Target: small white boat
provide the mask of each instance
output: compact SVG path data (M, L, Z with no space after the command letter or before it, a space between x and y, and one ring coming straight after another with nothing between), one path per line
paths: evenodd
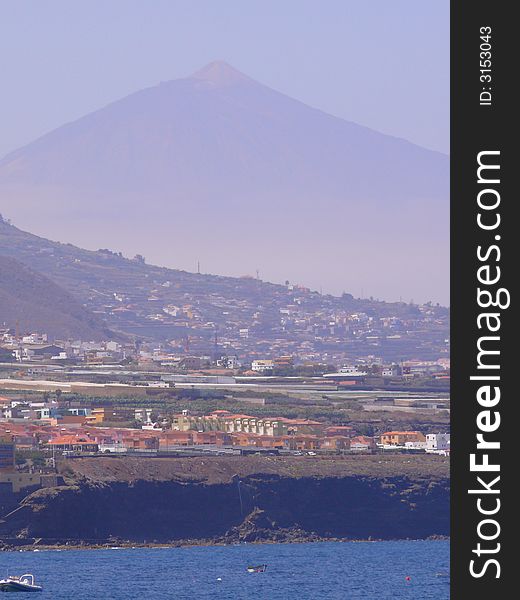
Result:
M36 584L33 574L25 574L21 576L8 576L4 579L0 579L0 592L40 592L43 590L42 586Z
M267 568L267 564L261 564L263 565L249 566L246 568L247 572L252 573L260 573L265 572Z

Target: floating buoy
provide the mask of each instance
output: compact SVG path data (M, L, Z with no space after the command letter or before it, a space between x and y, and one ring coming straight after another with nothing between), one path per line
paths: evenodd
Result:
M411 581L411 577L410 576L406 576L405 579L407 581Z
M221 582L219 581L222 581L222 579L223 578L219 577L218 576L217 581Z

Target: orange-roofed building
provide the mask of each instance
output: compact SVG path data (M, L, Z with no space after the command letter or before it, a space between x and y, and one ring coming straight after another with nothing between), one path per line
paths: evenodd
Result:
M316 450L320 449L321 443L323 438L311 435L287 435L282 437L283 443L283 447L286 449L301 451L306 450Z
M129 435L123 437L122 442L123 446L129 450L142 450L146 451L157 450L159 449L159 438L156 436L143 436Z
M233 446L266 448L273 448L284 449L284 443L282 437L278 436L271 436L252 433L239 432L237 433L230 434L231 441Z
M338 435L333 435L325 437L321 440L320 447L321 449L326 450L336 451L341 450L348 450L350 447L350 438L346 436Z
M390 431L382 434L381 437L381 444L386 445L403 445L407 442L426 442L426 436L420 432L416 431Z
M351 450L369 450L377 448L374 438L366 436L356 436L350 439L350 446Z
M180 446L188 446L193 445L193 431L165 431L161 433L159 441L159 448L162 450L166 450L173 449Z
M194 431L192 434L193 444L208 444L222 446L231 444L231 437L229 433L218 431L214 431L198 432Z
M232 445L245 447L248 446L256 446L259 440L258 441L259 436L257 434L241 432L237 432L230 434L230 436Z
M99 448L97 443L85 436L65 435L54 438L45 444L50 448L53 448L58 451L87 452L97 452Z

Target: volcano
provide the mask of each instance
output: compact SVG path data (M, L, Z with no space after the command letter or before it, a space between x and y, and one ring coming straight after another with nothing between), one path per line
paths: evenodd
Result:
M94 249L107 246L130 256L141 252L154 263L194 271L198 262L204 271L237 276L259 272L266 280L299 282L334 293L349 291L389 299L448 301L448 243L449 157L325 113L260 84L223 61L215 61L190 76L139 91L53 131L0 160L0 211L17 225L38 234Z

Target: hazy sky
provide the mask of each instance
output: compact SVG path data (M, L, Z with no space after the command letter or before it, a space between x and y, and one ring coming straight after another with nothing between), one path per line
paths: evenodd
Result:
M212 60L222 59L261 82L327 112L443 152L449 152L449 0L44 0L0 0L0 50L2 58L2 86L0 120L0 156L63 124L141 88L190 74Z

